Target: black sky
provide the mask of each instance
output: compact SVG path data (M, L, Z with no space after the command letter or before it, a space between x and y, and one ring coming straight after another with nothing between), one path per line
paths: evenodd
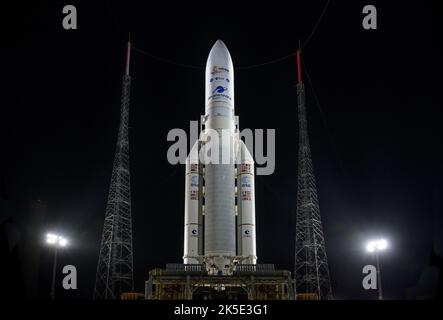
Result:
M201 70L171 65L133 51L130 144L136 288L142 292L148 270L181 260L183 247L184 166L170 166L166 158L168 130L175 128L188 129L190 120L197 120L204 111L204 65L210 49L217 39L222 39L229 48L235 68L254 65L290 54L297 49L299 39L307 40L327 1L293 1L289 4L248 2L241 5L224 2L205 2L202 6L188 0L182 4L141 2L76 1L68 3L18 4L5 10L3 52L6 65L6 103L2 105L2 137L6 137L2 153L2 176L6 179L13 217L25 224L30 202L40 199L48 204L47 229L64 231L74 242L61 257L63 263L76 265L79 273L79 291L64 293L68 297L91 297L118 127L125 44L129 31L134 46L156 56L184 64L200 66ZM365 239L382 234L390 239L392 247L382 258L384 289L387 298L405 298L407 289L417 285L419 278L429 265L433 245L442 258L442 162L441 101L437 95L441 90L441 47L437 46L437 10L433 4L372 1L378 10L378 30L368 32L361 27L363 2L331 2L321 22L303 50L305 80L308 73L313 85L307 83L308 123L334 294L339 299L373 299L374 292L366 292L361 288L362 266L372 261L362 250ZM235 72L236 111L242 128L276 128L276 170L273 175L256 177L257 248L260 263L273 263L279 268L293 270L298 136L296 93L296 67L293 58L278 63ZM67 4L75 4L78 11L78 30L65 31L62 27L62 7Z

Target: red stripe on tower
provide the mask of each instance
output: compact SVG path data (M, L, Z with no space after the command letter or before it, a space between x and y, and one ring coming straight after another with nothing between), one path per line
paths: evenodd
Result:
M301 50L297 50L296 54L297 62L298 78L298 82L301 83L302 83L301 65L300 51Z
M125 75L129 75L130 65L130 61L131 47L131 43L129 38L127 45L126 59L125 70Z

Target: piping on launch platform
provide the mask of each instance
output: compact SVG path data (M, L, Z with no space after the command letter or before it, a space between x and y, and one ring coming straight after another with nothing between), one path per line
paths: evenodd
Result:
M205 115L201 117L200 136L192 147L186 162L184 246L184 264L204 264L209 274L216 275L232 275L237 264L256 264L255 200L254 187L254 161L244 142L240 139L238 119L234 112L234 68L228 49L222 41L218 40L211 49L206 65Z

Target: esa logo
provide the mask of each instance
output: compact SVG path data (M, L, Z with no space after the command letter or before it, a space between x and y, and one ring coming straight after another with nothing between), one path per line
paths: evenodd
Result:
M244 232L244 237L250 237L251 235L250 236L251 231L248 229L247 228Z
M247 176L243 176L245 177L242 177L242 187L244 188L251 187L250 180L251 179Z
M230 81L227 77L226 79L222 77L214 77L216 78L211 78L210 81L211 82L215 81L213 80L220 81L224 80L229 83Z
M218 86L213 90L213 94L218 93L223 93L228 90L227 89L227 88L222 86Z
M197 236L197 232L198 233L196 229L193 229L191 232L192 236Z

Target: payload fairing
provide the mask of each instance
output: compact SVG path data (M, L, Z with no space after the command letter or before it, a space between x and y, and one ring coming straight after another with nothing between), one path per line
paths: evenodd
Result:
M185 209L184 264L205 264L209 274L231 275L237 264L256 264L255 200L254 183L254 161L244 142L240 139L238 119L234 112L234 68L228 49L222 41L218 40L211 49L206 65L205 114L202 118L200 136L192 148L186 162Z

